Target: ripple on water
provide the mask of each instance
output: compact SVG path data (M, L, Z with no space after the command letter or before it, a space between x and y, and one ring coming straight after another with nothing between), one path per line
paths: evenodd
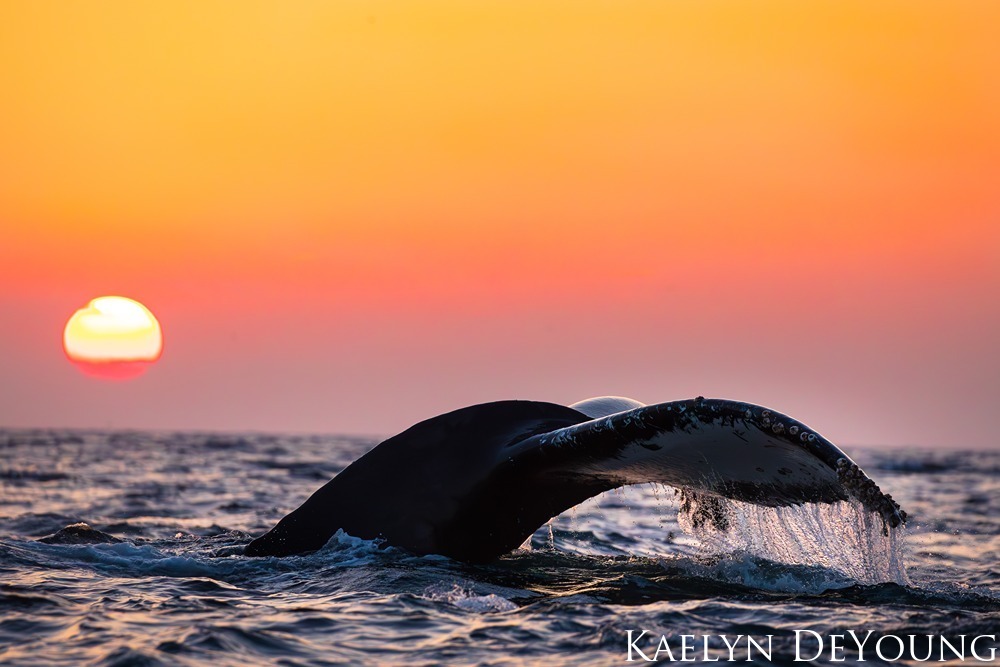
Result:
M868 524L849 506L778 511L732 505L735 531L722 535L682 525L672 493L653 487L631 488L586 502L532 536L526 548L485 566L469 566L438 557L416 557L340 533L317 554L283 559L241 557L239 549L374 443L357 439L215 434L37 432L0 434L5 470L38 473L0 475L0 661L5 665L280 664L486 664L507 659L546 665L606 665L623 661L625 630L646 629L653 633L785 633L799 626L822 632L854 627L883 632L993 632L1000 621L1000 597L996 584L1000 570L1000 522L988 499L997 498L1000 454L876 452L873 466L856 456L913 516L906 535L909 549L887 541L878 524ZM34 540L81 521L124 541L114 544L40 544Z

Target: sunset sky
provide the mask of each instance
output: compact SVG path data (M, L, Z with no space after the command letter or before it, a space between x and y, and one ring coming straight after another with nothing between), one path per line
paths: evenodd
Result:
M387 435L429 416L478 402L520 397L568 404L593 395L620 394L650 403L702 395L762 403L800 419L840 444L999 447L1000 348L1000 2L717 2L696 0L532 2L50 2L8 0L0 12L0 426L259 430ZM163 357L140 378L114 383L81 374L62 352L62 329L73 312L106 293L145 303L163 326Z

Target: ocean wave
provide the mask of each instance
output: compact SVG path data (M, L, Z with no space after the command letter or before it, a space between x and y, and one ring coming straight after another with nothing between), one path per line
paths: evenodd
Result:
M631 487L583 503L534 534L523 548L486 565L468 565L438 556L418 556L339 533L317 552L289 558L246 558L242 547L315 490L317 474L338 470L372 446L362 438L231 434L128 433L32 431L0 434L5 469L39 475L0 474L0 660L6 665L67 664L121 665L158 664L270 665L284 660L290 664L415 664L515 662L562 665L604 665L624 661L625 631L645 628L656 634L770 632L786 639L790 628L809 628L822 633L865 627L884 633L971 633L995 630L1000 618L997 497L998 453L861 451L864 467L884 470L879 479L912 516L902 545L886 545L878 523L867 525L848 507L771 512L732 506L735 530L724 536L686 525L672 490L653 486ZM36 540L80 521L123 541L104 544L43 544ZM906 580L896 580L895 566L905 565Z

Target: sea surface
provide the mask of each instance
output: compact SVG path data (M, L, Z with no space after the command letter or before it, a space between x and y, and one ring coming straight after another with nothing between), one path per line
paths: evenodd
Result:
M766 665L767 659L736 636L771 636L771 663L790 664L795 657L794 630L811 630L824 640L824 653L814 664L832 664L829 636L853 630L861 637L945 635L957 646L960 635L1000 634L1000 452L844 449L911 515L905 534L882 535L881 525L848 504L767 511L741 506L741 519L727 535L699 532L678 523L676 494L669 488L647 485L606 493L553 520L519 550L487 566L471 566L439 557L418 557L339 533L318 553L299 557L251 559L238 554L251 537L263 532L376 442L352 437L235 434L0 430L0 662L4 665L599 665L640 664L641 655L628 662L628 635L650 658L663 640L679 662L684 641L695 644L687 659L730 658L720 634L736 644L733 657ZM86 544L97 532L66 537L59 545L37 540L81 521L120 542ZM800 657L811 658L819 646L813 636L801 633ZM882 664L867 644L866 665ZM849 647L833 657L858 657ZM982 641L980 656L998 644ZM891 658L895 644L882 645Z

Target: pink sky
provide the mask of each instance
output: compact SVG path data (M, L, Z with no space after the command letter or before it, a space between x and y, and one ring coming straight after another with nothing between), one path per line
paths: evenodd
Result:
M97 3L57 8L13 1L0 7L0 313L0 426L315 431L387 435L441 412L483 401L518 398L568 403L613 393L654 402L704 395L761 403L800 419L840 444L998 447L993 420L1000 397L1000 187L1000 50L994 45L999 5L984 2L828 3L638 3L628 9L607 2L516 6L435 1L358 7L303 3L295 8ZM77 372L60 349L63 325L74 311L104 293L137 298L159 318L165 336L164 356L143 376L127 382L103 382Z

